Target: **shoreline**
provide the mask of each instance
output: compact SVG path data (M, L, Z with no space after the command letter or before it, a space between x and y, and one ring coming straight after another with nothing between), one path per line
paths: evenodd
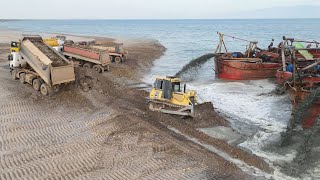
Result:
M84 41L99 40L103 40L117 42L121 42L126 44L130 44L134 43L141 42L155 41L161 44L158 40L150 38L134 37L111 37L103 35L96 34L98 35L92 35L72 33L56 32L46 32L38 31L33 33L32 31L20 30L13 28L9 28L1 27L0 25L0 43L3 43L3 38L1 38L1 33L12 35L12 33L21 35L24 34L38 34L42 36L50 36L62 35L71 38L75 39L77 41Z

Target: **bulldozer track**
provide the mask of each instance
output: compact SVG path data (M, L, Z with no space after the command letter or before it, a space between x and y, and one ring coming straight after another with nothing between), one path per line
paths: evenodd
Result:
M180 109L185 107L186 106L181 106L173 104L163 101L153 100L149 100L149 103L152 103L156 105L161 105L159 106L163 105L173 108L180 108Z

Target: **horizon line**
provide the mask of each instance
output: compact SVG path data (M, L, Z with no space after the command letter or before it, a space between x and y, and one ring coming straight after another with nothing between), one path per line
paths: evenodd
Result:
M306 18L301 18L298 17L294 18L167 18L169 19L163 18L164 19L158 18L151 19L145 18L131 18L133 19L127 18L129 19L122 18L116 19L118 18L113 19L103 18L62 18L49 18L45 19L39 18L24 18L26 19L20 18L16 18L0 19L0 22L7 21L17 21L42 20L112 20L110 21L114 20L116 21L121 20L125 21L126 20L167 20L210 20L302 20L306 19L305 20L311 19L310 20L320 19L320 17L314 18L316 17Z

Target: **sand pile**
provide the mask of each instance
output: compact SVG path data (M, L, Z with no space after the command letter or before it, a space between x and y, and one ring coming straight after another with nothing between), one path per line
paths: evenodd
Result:
M200 104L195 106L195 115L191 124L197 128L202 128L216 126L224 126L228 127L229 126L229 122L218 114L215 110L213 104L210 102L206 102L202 104Z

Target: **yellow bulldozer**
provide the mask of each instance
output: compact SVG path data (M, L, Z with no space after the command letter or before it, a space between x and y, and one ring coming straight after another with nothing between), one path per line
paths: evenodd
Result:
M190 91L186 92L186 86L184 83L183 87L181 81L178 77L170 77L158 77L155 81L152 89L148 98L148 106L151 111L156 111L161 112L167 114L171 114L185 116L189 116L194 117L194 106L198 104L197 100L197 96L195 91Z

